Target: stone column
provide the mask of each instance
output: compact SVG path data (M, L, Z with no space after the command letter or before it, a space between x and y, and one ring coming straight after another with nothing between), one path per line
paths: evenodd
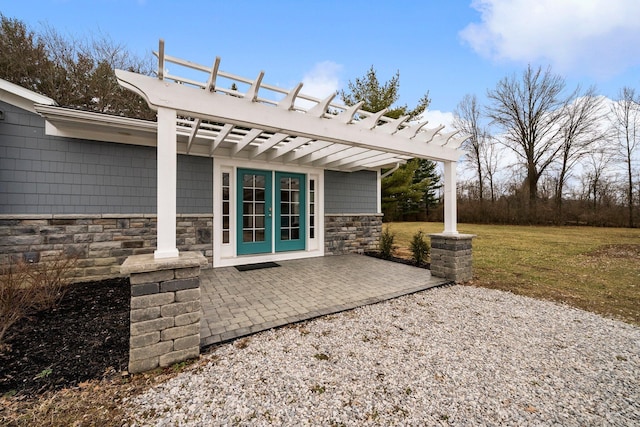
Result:
M199 252L181 252L177 258L154 258L154 254L136 255L127 258L121 268L121 272L130 276L131 288L129 373L143 372L159 367L165 367L192 358L198 357L200 348L200 325L201 311L199 275L201 267L207 265L206 258Z
M431 274L436 277L440 277L457 282L465 282L472 279L472 240L476 235L462 234L454 234L440 233L440 234L430 234L431 244Z

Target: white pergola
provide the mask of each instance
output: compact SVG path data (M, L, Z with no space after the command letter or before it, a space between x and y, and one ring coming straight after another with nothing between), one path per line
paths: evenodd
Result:
M157 153L158 173L157 192L158 214L158 240L155 258L177 257L176 238L176 210L177 148L179 141L187 154L223 157L302 166L310 166L339 171L376 170L401 164L412 158L424 158L444 163L445 234L458 234L456 222L456 163L463 154L460 146L467 137L454 132L442 133L444 127L426 128L426 123L409 125L405 116L394 121L384 116L387 110L372 113L361 110L361 103L350 107L333 102L336 93L322 100L301 93L302 83L290 90L262 83L264 71L253 80L219 70L220 57L209 67L167 55L164 51L164 41L160 40L158 52L154 52L158 59L157 78L121 70L115 70L119 84L142 96L157 114ZM206 81L198 81L196 77L185 77L169 74L168 66L184 69L186 75L199 74L206 76ZM231 90L232 85L248 90ZM229 88L222 87L224 81Z

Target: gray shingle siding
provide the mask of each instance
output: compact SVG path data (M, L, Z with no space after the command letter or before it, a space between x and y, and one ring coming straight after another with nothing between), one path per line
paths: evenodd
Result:
M80 214L125 213L156 213L156 148L49 136L44 134L44 118L0 101L0 108L4 113L4 120L0 120L0 214ZM209 213L213 212L212 159L179 155L178 160L177 207L178 213Z
M350 173L331 171L325 171L324 179L325 191L325 214L331 214L354 213L377 213L377 173L373 171L361 171Z

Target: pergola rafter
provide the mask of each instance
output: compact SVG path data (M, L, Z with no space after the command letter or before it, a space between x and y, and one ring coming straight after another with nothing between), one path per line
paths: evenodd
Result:
M427 128L425 123L411 124L406 116L395 119L385 117L386 109L374 113L361 110L362 102L348 107L334 102L335 93L321 100L301 93L302 83L289 90L263 83L265 73L261 70L255 79L245 78L219 70L221 61L218 56L210 67L166 55L162 39L159 46L157 78L121 70L115 70L119 84L141 95L158 114L158 157L175 155L177 145L184 144L186 154L204 155L289 164L351 172L364 169L375 170L403 163L412 158L424 158L446 163L445 174L455 173L455 164L464 152L459 147L468 138L455 132L441 133L445 126ZM455 216L455 199L445 201L445 232L456 233ZM186 68L188 77L169 74L167 63ZM159 256L171 256L176 253L172 247L161 251L159 234ZM199 81L190 75L199 72L205 73L207 81ZM230 89L222 87L221 78L231 82ZM158 226L160 230L161 203L159 190ZM455 183L455 177L446 176L445 183ZM238 85L249 86L245 92L241 91Z

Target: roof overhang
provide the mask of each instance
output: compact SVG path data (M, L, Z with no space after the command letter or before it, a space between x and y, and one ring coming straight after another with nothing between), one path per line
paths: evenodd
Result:
M35 113L34 104L56 105L55 101L52 99L10 82L0 78L0 100L25 110Z

